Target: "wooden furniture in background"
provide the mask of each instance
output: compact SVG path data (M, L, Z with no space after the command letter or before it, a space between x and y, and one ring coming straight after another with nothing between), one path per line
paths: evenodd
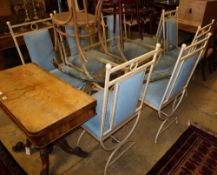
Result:
M26 16L25 15L25 11L23 3L25 1L21 0L17 0L15 1L9 0L0 0L0 52L0 70L3 69L8 68L11 63L9 63L8 59L13 60L14 58L14 61L13 65L16 65L18 61L17 62L18 55L15 50L13 50L15 46L12 38L7 27L6 22L9 21L13 24L21 23L25 21ZM34 5L37 15L39 18L43 18L46 16L55 9L56 1L54 0L49 0L49 4L47 0L37 0ZM27 5L29 16L33 21L33 10L32 1L28 0L28 5ZM9 49L13 51L10 52L14 52L13 57L13 58L6 58L5 50ZM21 36L18 40L18 44L22 46L24 42ZM47 8L45 13L45 1L46 2L46 6Z
M12 15L11 4L9 0L0 0L0 5L1 3L0 8L0 16L11 16Z
M180 0L179 9L179 13L178 11L179 17L179 29L181 29L181 30L193 33L196 31L198 26L203 26L211 22L212 18L213 19L217 20L217 11L216 13L217 7L217 0Z
M7 113L10 118L26 136L29 144L39 148L43 167L41 174L49 174L49 148L53 142L61 138L73 130L74 128L79 126L90 118L95 115L96 100L83 92L73 87L45 71L33 63L19 66L6 70L0 71L0 92L1 90L0 99L0 106ZM60 146L65 145L67 149L64 151L81 155L71 148L70 147L64 139L59 141Z

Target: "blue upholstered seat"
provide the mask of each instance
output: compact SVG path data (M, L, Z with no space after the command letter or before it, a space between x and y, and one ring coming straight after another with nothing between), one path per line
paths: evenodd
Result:
M148 52L153 49L147 47L146 49L144 46L143 46L138 43L142 41L141 40L139 41L135 40L136 43L130 42L125 41L124 44L124 54L127 60L129 60L134 59L134 58L144 54ZM113 46L109 48L109 51L114 54L120 56L121 56L119 49L120 49L118 45L113 45ZM156 45L156 41L155 43L154 41L152 46ZM117 40L116 42L118 42Z
M91 73L93 73L97 71L97 70L104 69L105 66L106 65L96 59L93 55L89 55L88 58L88 62L86 64L87 70ZM73 64L78 67L81 67L81 64L80 55L75 55L77 56L72 56L68 58L69 62ZM87 53L88 55L88 52Z
M54 51L53 44L51 40L50 35L48 29L42 29L33 32L24 34L24 40L25 42L31 58L32 62L35 63L46 70L49 71L56 76L68 83L78 88L80 88L85 85L85 82L72 77L69 75L65 74L58 69L53 65L53 60L57 59L56 58L56 55Z
M114 90L110 91L107 99L107 103L105 119L105 124L103 130L103 132L105 132L113 125L114 128L118 127L121 123L129 118L134 112L135 111L142 88L142 84L144 76L144 72L141 72L127 79L120 83L119 93L117 94L118 98L116 108L114 122L114 124L112 124L111 117L112 112L114 103L114 93L117 87L115 85ZM100 131L102 123L102 108L103 100L104 96L104 92L105 91L101 90L92 96L97 99L97 106L96 111L97 115L88 121L82 127L91 133L98 139L100 139Z
M80 88L84 86L85 84L85 82L75 78L69 75L66 75L68 74L62 72L58 69L54 69L49 72L51 73L64 81L77 88Z
M168 84L169 79L163 78L165 79L158 80L160 81L155 81L150 83L148 88L147 93L144 99L144 102L151 105L156 108L159 108L161 101L163 97L165 91Z

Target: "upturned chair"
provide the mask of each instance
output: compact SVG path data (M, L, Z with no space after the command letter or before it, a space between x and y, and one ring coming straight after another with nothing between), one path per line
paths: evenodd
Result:
M49 29L52 28L51 22L51 18L47 18L47 19L40 20L32 22L24 23L13 25L10 24L10 22L7 22L10 32L15 44L17 50L21 60L22 64L25 64L25 60L20 48L17 42L17 38L19 37L23 37L31 60L34 64L35 63L46 70L63 80L74 86L78 88L82 88L85 84L84 80L80 80L64 73L61 71L61 67L59 67L60 69L56 68L54 65L57 60L57 57L53 47L53 44L50 36ZM41 26L44 26L41 28L37 28ZM23 29L25 30L27 31L23 31ZM29 27L31 26L32 28Z
M128 140L133 132L137 125L140 117L142 106L142 101L139 100L144 98L148 85L148 81L143 87L144 76L147 76L149 80L151 74L155 63L158 57L159 52L160 44L157 44L156 49L151 51L132 60L126 62L114 67L108 64L107 63L106 68L105 87L92 96L97 99L96 116L91 119L82 125L83 129L84 129L80 136L78 140L78 146L85 132L87 132L95 138L99 142L103 149L107 151L111 151L110 155L105 166L104 174L107 174L107 170L109 166L113 163L135 143ZM115 135L116 133L120 133L121 129L131 122L132 121L131 129L121 138L116 138ZM128 143L129 144L122 152L118 153L119 149ZM116 142L109 146L108 142L106 142L109 138Z
M52 16L53 26L54 24L55 41L55 45L60 51L62 60L65 65L78 71L86 75L87 79L94 81L93 73L89 71L88 61L89 62L91 61L88 56L90 54L86 52L85 48L101 47L104 52L108 55L113 56L107 52L101 32L101 12L102 4L103 0L98 0L95 10L95 14L89 14L87 11L87 7L86 0L83 0L83 4L84 8L83 10L78 10L75 5L76 1L75 0L71 0L71 5L68 12L57 13ZM66 47L64 42L66 38L69 44L71 55L72 57L78 53L77 61L78 65L74 63L75 59L68 59ZM97 63L100 62L113 64L113 61L105 59L102 57L99 58L96 53L95 57ZM98 36L99 41L95 42L95 37L93 36ZM72 49L76 48L76 52ZM99 64L91 64L94 66ZM90 45L87 44L89 40ZM87 42L83 44L82 42Z
M168 78L166 78L156 81L150 83L148 88L147 93L144 99L144 103L158 112L159 119L161 119L162 123L159 128L156 135L155 139L155 143L157 143L158 138L161 133L171 125L174 121L178 122L178 118L174 114L181 103L185 94L187 88L193 73L201 57L209 39L212 34L209 33L202 37L188 46L185 44L182 45L174 67L171 76Z

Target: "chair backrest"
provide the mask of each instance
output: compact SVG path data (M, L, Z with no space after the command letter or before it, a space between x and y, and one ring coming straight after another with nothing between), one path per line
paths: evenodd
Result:
M169 81L165 92L161 102L161 107L162 107L166 104L167 104L175 98L180 95L183 95L185 92L190 80L195 69L204 50L211 35L211 33L207 33L205 37L200 39L201 40L196 41L188 46L187 47L184 43L182 46L176 63Z
M50 70L55 69L53 62L56 58L56 56L54 50L53 45L48 29L40 29L42 30L37 30L30 33L27 33L23 35L24 39L26 45L31 59L33 63L35 63L45 69L49 71Z
M156 34L157 41L162 43L162 47L166 50L168 50L175 47L178 47L178 21L177 23L178 17L178 7L174 10L167 11L163 10L162 11Z
M106 138L119 128L128 122L135 117L139 117L142 107L142 103L139 99L144 98L150 77L151 73L152 73L153 67L156 62L158 55L160 51L160 44L157 44L156 49L134 59L119 65L113 68L109 65L106 66L106 72L104 92L103 98L102 109L101 131L100 134L102 140ZM148 76L148 81L145 88L143 86L144 76Z
M25 64L25 60L22 52L19 46L18 39L18 38L23 37L29 53L29 55L32 61L33 62L46 69L49 70L53 69L54 67L52 63L54 61L52 60L56 58L53 48L53 46L48 29L52 28L51 18L45 18L47 19L36 20L38 21L27 22L19 24L13 25L12 26L10 22L7 22L8 27L15 44L17 50L21 60L22 64Z
M210 23L202 27L200 26L199 25L192 41L192 43L197 41L201 39L202 38L203 38L210 32L215 21L214 18Z

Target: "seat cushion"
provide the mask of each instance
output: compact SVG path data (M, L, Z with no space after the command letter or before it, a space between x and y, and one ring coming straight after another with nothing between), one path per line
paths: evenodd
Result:
M180 48L178 47L173 49L172 49L166 52L165 55L168 56L172 57L177 60L180 50Z
M177 57L174 57L166 55L162 55L160 58L160 59L155 66L154 70L163 70L167 69L171 68L169 69L173 68L176 62Z
M86 58L88 58L88 62L86 63L86 67L89 72L92 73L93 73L101 69L104 69L105 68L105 64L104 64L96 59L95 59L93 55L90 55ZM81 67L81 64L80 57L81 56L77 55L73 57L71 57L69 58L69 62L75 65L76 66Z
M91 96L93 97L97 100L97 104L96 108L97 114L93 118L89 120L81 126L86 130L88 131L97 139L99 139L100 135L100 131L102 115L103 96L104 91L105 90L101 90ZM113 94L111 92L108 96L108 106L112 105L112 99ZM104 130L105 132L108 128L109 130L109 117L106 117L106 120ZM110 112L107 110L106 116L110 116Z
M127 40L124 44L124 54L127 60L130 60L134 58L142 55L150 51L151 51L151 49L147 47L146 49L144 46L143 46L139 44L140 43L136 41L136 43L131 42L127 42ZM120 53L120 48L117 48L120 46L114 45L113 46L109 48L109 51L114 54L117 55L121 56ZM154 48L154 45L153 46Z
M171 68L167 68L167 69L160 70L156 70L152 72L150 80L150 82L157 81L162 79L169 78L170 77L172 73L172 69ZM145 80L147 80L147 77L145 77Z
M85 84L85 82L77 79L71 76L64 73L57 69L54 69L49 72L51 73L64 81L77 88L80 88L84 86Z
M162 80L151 82L148 87L144 100L144 103L155 108L155 109L159 109L160 105L162 99L168 83L169 79L162 79Z

